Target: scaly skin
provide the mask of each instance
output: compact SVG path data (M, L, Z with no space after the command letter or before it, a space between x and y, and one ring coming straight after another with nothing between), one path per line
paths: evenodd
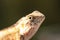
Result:
M33 35L35 34L42 23L44 21L45 17L43 14L38 11L35 11L29 14L24 17L23 17L16 22L16 23L11 26L0 31L0 40L30 40Z

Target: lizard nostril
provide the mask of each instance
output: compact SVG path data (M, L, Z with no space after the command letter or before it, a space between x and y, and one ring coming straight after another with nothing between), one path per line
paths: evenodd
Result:
M44 21L45 17L44 15L41 15L38 22L41 23L39 22Z
M46 17L43 15L39 17L42 19Z

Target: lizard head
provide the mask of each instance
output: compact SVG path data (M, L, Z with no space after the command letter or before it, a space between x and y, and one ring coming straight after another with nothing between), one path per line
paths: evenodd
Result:
M24 36L25 40L30 39L36 32L42 23L44 21L45 17L43 14L38 11L36 11L32 12L32 13L25 16L26 17L21 18L20 23L20 34Z

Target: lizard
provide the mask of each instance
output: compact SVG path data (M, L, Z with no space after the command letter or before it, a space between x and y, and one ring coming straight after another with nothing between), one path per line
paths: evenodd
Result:
M45 15L40 12L36 10L37 11L34 11L31 13L19 19L16 23L12 25L7 28L0 30L0 40L30 40L37 31L43 22L45 18Z

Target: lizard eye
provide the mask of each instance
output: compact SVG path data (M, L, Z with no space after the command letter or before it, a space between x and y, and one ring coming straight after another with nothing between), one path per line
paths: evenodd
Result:
M33 18L34 17L30 15L25 17L28 17L26 18L32 20Z
M29 17L29 19L32 19L32 17Z
M32 16L28 16L28 19L32 19Z

